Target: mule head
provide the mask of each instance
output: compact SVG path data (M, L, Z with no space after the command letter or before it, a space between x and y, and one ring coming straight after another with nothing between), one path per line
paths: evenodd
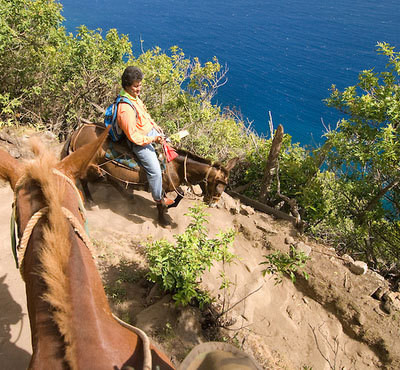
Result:
M226 166L222 166L221 164L217 162L212 164L208 172L204 181L201 185L204 195L204 202L209 204L211 206L215 205L221 197L225 189L228 184L230 172L238 162L240 158L236 157L229 160Z

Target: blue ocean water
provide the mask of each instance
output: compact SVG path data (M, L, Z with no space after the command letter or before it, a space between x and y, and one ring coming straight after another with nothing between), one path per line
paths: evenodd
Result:
M324 131L324 125L334 127L341 115L333 109L326 107L322 100L328 97L330 85L336 84L340 89L355 84L360 71L375 67L376 72L384 69L386 58L376 53L376 42L385 41L400 49L400 0L338 0L334 2L317 0L201 0L93 0L89 2L78 0L61 0L67 30L74 33L78 26L84 24L90 29L102 28L104 36L108 29L116 27L120 34L128 34L133 46L134 55L140 55L141 39L145 50L158 46L165 50L177 44L187 56L198 57L204 63L216 56L221 64L228 67L228 82L218 90L214 102L220 105L238 108L259 134L269 135L268 112L271 111L275 128L280 122L295 141L304 145L319 142Z

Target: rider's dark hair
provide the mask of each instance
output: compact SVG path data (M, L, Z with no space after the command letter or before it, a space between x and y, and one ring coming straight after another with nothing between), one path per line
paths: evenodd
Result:
M137 67L133 66L128 66L124 71L121 80L123 89L124 88L131 86L134 82L143 80L143 74L141 70Z

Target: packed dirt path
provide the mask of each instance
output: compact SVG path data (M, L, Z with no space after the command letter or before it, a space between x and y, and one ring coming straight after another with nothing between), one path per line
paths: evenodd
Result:
M173 226L161 229L155 221L157 211L147 191L136 191L134 200L128 202L109 184L92 184L91 189L98 209L87 210L91 238L96 248L93 252L114 312L123 319L141 328L167 352L177 365L196 344L215 338L233 343L252 355L264 369L400 369L400 350L398 344L400 333L400 316L394 304L390 312L386 311L381 300L372 297L378 288L387 289L387 283L370 271L363 275L356 275L349 270L348 264L331 249L312 242L297 233L292 225L255 211L224 194L218 208L207 208L209 236L213 237L220 231L233 227L238 233L230 251L238 257L232 265L215 264L204 276L201 285L216 298L215 308L227 307L231 309L219 321L220 327L207 327L207 316L194 307L181 308L174 305L170 295L165 295L145 280L147 261L144 251L146 242L162 238L174 242L173 234L182 233L190 221L187 212L199 198L188 195L178 207L168 210ZM31 351L29 323L26 308L24 285L13 259L10 246L10 217L13 194L8 185L0 186L0 229L1 237L0 272L0 369L25 369L28 365ZM279 285L271 275L262 276L264 256L277 251L288 253L289 245L304 241L310 248L310 259L305 269L310 277L306 281L300 273L295 284L285 277ZM227 291L219 290L221 270L233 284Z

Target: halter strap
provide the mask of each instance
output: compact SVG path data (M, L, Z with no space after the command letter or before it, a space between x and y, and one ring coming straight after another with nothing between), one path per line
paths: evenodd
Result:
M213 168L211 165L210 166L207 172L204 180L206 183L207 185L209 174L210 176L211 171Z

